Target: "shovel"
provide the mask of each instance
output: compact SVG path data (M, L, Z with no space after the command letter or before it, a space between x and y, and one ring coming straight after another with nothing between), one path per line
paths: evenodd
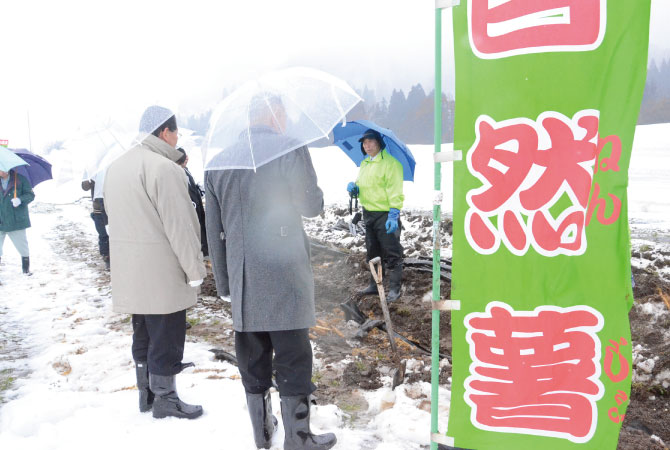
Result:
M383 286L382 267L381 259L379 256L370 260L369 263L370 270L377 285L381 305L386 325L386 329L389 336L391 347L394 355L397 356L397 349L393 335L394 333Z
M386 330L389 336L390 344L395 360L398 361L399 357L397 348L394 337L395 332L394 332L387 303L383 286L382 269L381 257L375 257L369 261L370 270L377 285L379 295L386 326ZM392 390L394 388L403 382L406 368L406 362L404 361L398 364L391 372L392 380Z

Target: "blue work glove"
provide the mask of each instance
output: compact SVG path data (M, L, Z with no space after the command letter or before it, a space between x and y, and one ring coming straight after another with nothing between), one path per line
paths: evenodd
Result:
M359 192L359 187L354 183L356 182L349 182L347 186L347 190L349 193L349 194L351 197L358 196Z
M390 208L388 215L388 218L385 224L387 234L393 234L398 228L398 220L400 211L394 208Z

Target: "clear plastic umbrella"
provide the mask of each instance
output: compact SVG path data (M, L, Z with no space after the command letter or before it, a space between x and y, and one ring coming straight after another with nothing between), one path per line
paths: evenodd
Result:
M335 125L344 119L346 115L361 99L346 82L324 72L307 68L292 68L269 73L244 84L223 100L213 112L203 147L205 170L215 170L239 168L255 169L291 151L327 136Z
M97 125L87 127L65 142L63 147L72 154L73 161L72 165L77 167L76 173L81 173L84 179L91 179L98 173L106 169L115 160L131 148L141 143L145 138L169 119L174 113L171 109L158 106L151 106L143 111L135 110L125 112L121 118L125 124L125 127L110 119L101 120Z
M91 179L99 172L106 169L112 162L130 148L132 141L137 133L130 134L115 123L110 121L106 121L99 125L80 132L66 141L62 146L70 153L72 158L73 172L82 174L82 179Z

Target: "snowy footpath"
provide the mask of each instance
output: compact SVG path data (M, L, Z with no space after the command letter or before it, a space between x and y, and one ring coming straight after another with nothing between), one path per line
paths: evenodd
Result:
M131 352L131 329L129 316L112 313L109 278L97 253L97 239L88 212L88 201L69 205L31 204L32 227L29 231L32 277L23 276L19 258L8 239L0 268L0 444L2 450L180 448L234 449L255 449L243 390L236 367L214 359L208 343L187 338L184 360L197 364L177 377L178 392L185 402L203 404L205 412L201 418L191 421L169 418L155 421L150 413L140 414ZM416 390L430 397L430 385L426 383L399 386L391 397L389 386L364 394L370 406L364 417L355 421L334 405L319 405L312 409L312 429L317 432L334 431L338 438L336 449L376 449L380 450L428 448L431 414L418 407ZM449 391L440 392L442 429L447 419ZM280 426L273 440L273 449L283 449L283 430ZM272 398L274 412L280 419L279 398L275 391ZM393 396L393 403L384 402Z

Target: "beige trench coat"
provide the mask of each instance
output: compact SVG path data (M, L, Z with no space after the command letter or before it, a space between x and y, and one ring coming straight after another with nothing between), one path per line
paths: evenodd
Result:
M200 227L195 210L188 195L187 180L184 170L174 162L181 157L181 153L159 138L149 135L140 146L134 147L111 164L106 175L104 189L105 206L109 219L110 249L113 311L121 313L144 314L167 314L186 309L196 303L196 288L189 286L188 282L203 279L206 274L200 243Z

